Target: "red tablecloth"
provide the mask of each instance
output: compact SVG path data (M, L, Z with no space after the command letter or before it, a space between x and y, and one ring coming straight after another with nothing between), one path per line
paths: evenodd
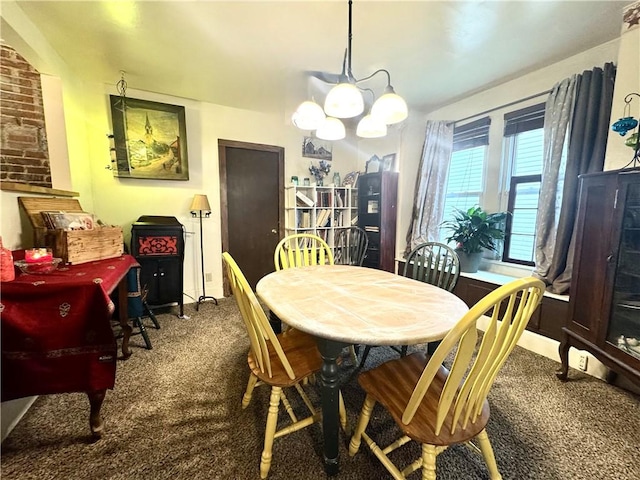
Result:
M68 392L90 391L113 388L115 380L117 347L110 321L114 307L109 295L132 267L138 264L130 254L115 258L71 266L63 266L51 274L41 275L17 274L15 281L1 283L0 308L2 356L2 401L34 395Z

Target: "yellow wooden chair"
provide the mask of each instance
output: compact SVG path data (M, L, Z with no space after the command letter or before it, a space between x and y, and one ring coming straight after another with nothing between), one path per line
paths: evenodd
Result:
M317 235L311 234L292 234L282 239L276 247L274 254L274 263L276 271L284 269L315 265L334 265L334 257L331 249L327 243ZM349 347L351 359L354 365L358 364L355 346ZM272 322L278 318L272 313Z
M543 298L544 283L531 277L516 280L495 290L477 303L456 325L443 340L430 359L425 353L417 353L387 362L359 376L359 383L367 393L360 417L349 446L350 455L355 455L359 448L362 438L395 479L405 479L408 474L420 469L424 480L436 480L436 457L450 445L464 443L481 452L487 464L491 480L501 479L490 442L485 429L490 414L487 396L499 370L516 344L533 313ZM380 403L390 414L404 435L386 448L380 448L365 431L376 403ZM402 470L391 462L389 453L413 440L421 444L421 456ZM479 345L476 323L484 315L491 315L488 326ZM443 365L444 359L454 351L455 355L450 372ZM477 440L479 448L471 443L473 439Z
M276 271L283 269L306 266L317 265L334 265L334 258L331 249L325 241L317 235L311 234L294 234L286 237L281 240L276 247L274 254L274 263Z
M223 252L223 258L226 264L229 281L250 339L250 349L248 355L250 374L247 388L242 401L242 407L246 408L250 401L255 387L264 384L272 386L265 432L264 445L260 466L260 475L263 480L267 477L272 462L272 450L274 439L296 431L320 420L322 414L315 410L300 383L321 369L322 360L313 337L295 329L276 335L270 325L254 293L237 264L228 252ZM299 420L282 390L287 387L295 387L312 414ZM281 402L292 421L289 425L276 431L279 406ZM340 420L342 428L346 430L346 415L342 397L340 394Z

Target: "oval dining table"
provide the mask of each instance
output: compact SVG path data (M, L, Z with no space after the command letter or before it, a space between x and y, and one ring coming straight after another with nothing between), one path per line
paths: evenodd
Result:
M256 286L257 295L286 324L316 337L323 362L320 374L324 461L327 475L336 475L339 470L338 441L339 435L339 390L337 361L344 347L353 344L376 345L412 345L442 340L449 331L468 310L467 305L455 295L438 287L381 270L348 265L325 265L286 269L271 273L261 279Z

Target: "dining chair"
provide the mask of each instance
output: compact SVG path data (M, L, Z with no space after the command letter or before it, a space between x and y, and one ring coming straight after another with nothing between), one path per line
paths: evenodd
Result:
M348 228L338 230L334 239L334 260L335 264L346 265L351 265L362 266L365 257L369 242L366 231L356 226L352 226Z
M311 234L292 234L282 239L276 247L274 254L274 263L276 271L289 268L293 268L314 265L334 265L334 257L331 249L327 243L317 235ZM354 346L350 346L349 349L351 360L353 365L357 365L357 354ZM270 312L270 316L272 324L277 323L279 320L276 315Z
M254 388L259 385L270 385L271 389L260 468L260 475L263 480L267 477L272 461L272 450L274 439L289 434L321 420L321 413L315 409L302 387L301 383L319 371L322 364L322 358L317 348L315 338L296 329L290 329L283 333L276 335L270 325L263 309L241 270L228 252L224 252L223 256L230 285L246 327L250 342L248 361L250 372L247 388L242 400L242 409L246 408L250 403ZM303 419L297 417L283 390L288 387L295 387L311 414ZM291 420L290 424L277 430L279 404L283 405ZM341 394L339 400L340 421L342 428L346 431L346 412Z
M459 259L457 254L454 249L445 244L434 242L425 242L416 246L408 255L406 259L403 271L403 276L427 283L452 292L458 280L460 273ZM366 346L362 355L359 368L363 367L372 346ZM407 344L400 347L391 346L391 348L397 351L401 356L405 356L408 349ZM427 347L431 353L434 348L431 344Z
M436 480L436 457L452 444L465 443L484 456L491 480L501 479L492 448L485 428L489 420L490 412L487 396L500 368L507 359L542 299L545 287L540 280L529 277L516 280L498 288L476 303L457 323L445 337L432 356L419 352L387 362L358 376L358 381L367 394L359 419L349 445L350 456L356 455L363 438L371 450L395 479L405 479L407 475L422 468L422 479ZM365 431L369 423L375 403L380 403L391 416L402 432L403 436L385 448L380 448ZM421 443L421 456L402 470L390 459L390 453L411 441ZM477 323L485 315L489 317L487 326L479 343ZM453 358L450 371L444 365L444 361ZM469 441L476 440L479 448Z
M323 239L316 235L312 234L292 234L282 239L276 247L274 254L274 263L276 271L288 268L316 265L334 265L334 258L330 247Z

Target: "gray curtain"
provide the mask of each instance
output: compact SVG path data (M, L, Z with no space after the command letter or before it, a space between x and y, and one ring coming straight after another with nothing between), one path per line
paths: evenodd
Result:
M444 121L427 121L425 140L421 159L417 174L411 223L406 238L407 244L405 255L419 244L428 241L437 241L439 237L439 227L442 222L446 189L446 180L452 151L453 139L453 123Z
M551 91L545 105L543 166L536 224L535 266L534 275L548 283L548 274L554 253L557 227L559 218L566 163L562 161L562 154L570 121L572 117L576 90L579 76L577 74L556 84Z
M573 265L575 222L577 211L579 176L581 174L602 171L604 164L615 78L615 66L608 62L604 67L582 72L577 86L574 110L569 137L569 144L560 215L555 242L555 249L546 280L549 286L548 291L563 295L569 291Z

